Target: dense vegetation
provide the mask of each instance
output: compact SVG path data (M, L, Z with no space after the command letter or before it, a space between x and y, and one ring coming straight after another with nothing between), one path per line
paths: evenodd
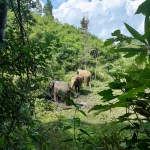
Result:
M5 39L0 37L0 105L0 149L35 149L39 150L60 149L91 149L95 150L102 149L149 149L150 144L149 141L150 136L149 121L150 108L149 99L149 87L150 83L149 76L150 68L149 57L150 31L149 33L150 23L149 18L150 14L149 9L150 2L147 0L138 7L136 14L142 13L145 17L145 31L144 36L140 34L129 25L125 23L126 27L133 37L128 37L122 34L120 30L117 30L112 33L113 38L103 41L82 28L77 28L68 24L63 24L52 16L52 6L49 0L44 8L45 15L41 16L41 6L38 0L35 3L39 6L36 13L31 12L31 5L24 5L26 1L22 4L19 0L13 2L11 1L8 13ZM92 96L91 99L97 99L97 95L102 97L102 103L94 105L91 109L82 109L82 105L72 102L72 106L64 108L65 114L59 114L58 107L50 101L43 100L45 97L45 91L51 79L65 80L66 82L70 82L70 77L74 74L78 68L85 68L91 71L93 75L93 87L90 91ZM90 125L83 123L81 115L88 118L88 114L94 111L96 116L101 112L121 107L127 109L124 113L111 121L105 122L105 116L103 116L103 122L94 123L90 122ZM56 113L57 121L51 116L49 123L43 122L45 113L54 114ZM86 89L81 92L80 99L84 94L88 100L88 87L83 87ZM73 113L73 118L65 118L64 116ZM0 7L2 10L7 3L1 3ZM44 97L39 100L39 95ZM93 121L91 116L89 120ZM78 112L82 115L77 114Z

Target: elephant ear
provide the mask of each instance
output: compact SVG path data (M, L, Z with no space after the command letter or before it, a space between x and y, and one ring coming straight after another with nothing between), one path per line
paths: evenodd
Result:
M50 83L50 88L53 89L54 87L54 85L55 81L53 79Z
M79 74L79 68L77 71L77 74Z

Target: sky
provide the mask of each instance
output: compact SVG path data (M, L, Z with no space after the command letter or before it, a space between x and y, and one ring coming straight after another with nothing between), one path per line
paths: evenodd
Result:
M50 0L53 6L53 16L58 19L61 23L67 23L76 27L81 27L80 22L83 17L84 16L88 18L89 20L89 32L99 37L100 39L105 40L109 38L112 38L111 33L112 33L116 30L121 30L121 33L127 36L130 36L130 34L125 27L124 22L128 24L135 29L141 34L143 34L144 26L144 16L140 14L135 14L136 11L138 7L141 3L145 1L146 0ZM41 1L45 4L48 0L43 0Z

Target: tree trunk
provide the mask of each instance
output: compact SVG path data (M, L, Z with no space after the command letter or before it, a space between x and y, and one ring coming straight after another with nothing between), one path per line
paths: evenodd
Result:
M9 0L3 0L3 3L0 3L0 43L2 43L5 37L5 31L6 23L7 15L7 11L8 7L7 9L8 5L7 7L8 1Z

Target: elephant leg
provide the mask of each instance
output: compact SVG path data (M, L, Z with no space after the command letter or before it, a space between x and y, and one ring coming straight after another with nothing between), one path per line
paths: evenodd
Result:
M54 93L54 101L57 102L58 102L58 97L57 93Z
M91 87L91 81L89 84L89 87Z
M80 86L78 86L78 94L80 91Z
M75 86L75 91L77 94L77 86Z
M86 86L89 86L89 82L88 83L87 81Z

